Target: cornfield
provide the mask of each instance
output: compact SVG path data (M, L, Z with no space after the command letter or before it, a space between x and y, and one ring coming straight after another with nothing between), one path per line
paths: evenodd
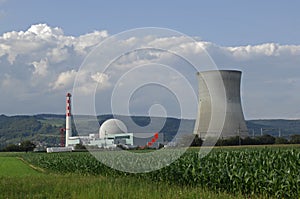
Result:
M300 198L300 148L288 149L275 148L277 149L267 148L260 149L252 148L246 149L234 149L230 150L216 149L203 158L199 158L197 151L189 150L180 158L168 166L158 170L148 173L134 174L121 172L110 168L101 163L89 153L68 153L46 154L26 154L22 157L30 163L34 165L45 169L51 172L68 173L77 173L83 175L120 176L128 175L147 180L164 182L170 184L177 184L187 186L199 186L208 188L217 191L225 191L231 193L241 193L245 195L260 195L268 197L283 198ZM119 157L117 164L122 164L123 159Z

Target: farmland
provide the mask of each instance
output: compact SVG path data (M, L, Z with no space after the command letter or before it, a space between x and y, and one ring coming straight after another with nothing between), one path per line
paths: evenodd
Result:
M240 193L246 195L251 195L255 194L268 196L291 198L299 196L299 190L300 176L299 172L300 164L300 148L293 149L287 148L252 148L234 149L230 148L225 150L220 149L216 149L206 157L200 159L196 151L191 150L169 166L157 171L143 174L131 174L119 172L103 165L88 153L66 154L49 154L24 156L25 159L33 164L52 171L64 173L77 173L83 175L122 176L128 176L140 179L152 181L163 182L168 184L196 186L197 185L208 188L217 192L222 191L233 193ZM119 165L126 160L119 158Z
M199 159L197 148L188 150L182 157L174 162L169 166L153 172L138 174L134 174L117 171L106 166L101 163L89 153L85 152L71 153L48 154L38 153L19 154L25 161L37 167L45 169L41 176L33 176L34 180L42 182L45 186L37 185L32 185L29 195L36 192L34 187L39 187L48 198L54 197L79 198L77 196L86 196L92 198L96 198L100 195L106 198L224 198L299 198L300 192L300 175L299 171L300 165L300 149L299 145L284 147L226 147L216 148L208 155ZM9 183L18 189L22 189L22 183L25 184L27 178L22 178L18 180L13 180L17 177L8 177L8 180L1 179L1 186L9 186ZM119 158L118 164L122 164L126 159ZM64 193L70 191L68 196L63 195ZM105 153L114 153L110 151ZM23 194L22 190L18 190Z
M0 153L0 198L47 198L52 199L63 198L65 199L78 198L126 198L131 199L149 198L153 199L168 198L209 198L213 199L224 198L236 198L230 194L224 193L216 193L207 189L197 187L170 185L164 183L142 180L132 177L116 177L110 176L73 174L69 173L65 174L61 174L58 172L45 171L43 172L32 169L28 164L17 158L24 155L23 154L5 153ZM48 154L29 154L32 155L36 155L35 158L46 155ZM65 154L62 155L66 158Z

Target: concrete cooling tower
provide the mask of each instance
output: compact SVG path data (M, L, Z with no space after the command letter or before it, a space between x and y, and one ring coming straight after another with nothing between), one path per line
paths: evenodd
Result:
M241 71L229 70L215 70L213 71L198 72L197 74L199 83L199 99L198 116L195 125L194 134L199 134L202 139L220 136L220 138L226 138L236 136L247 137L248 133L241 104L240 90L241 76Z

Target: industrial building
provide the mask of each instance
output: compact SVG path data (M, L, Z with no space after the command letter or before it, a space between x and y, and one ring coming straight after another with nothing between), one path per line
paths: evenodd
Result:
M47 152L59 152L72 151L77 144L82 144L88 148L90 147L95 148L100 148L113 149L118 146L122 146L122 148L128 149L134 147L146 147L158 148L161 143L162 145L164 140L162 133L139 133L127 132L127 128L125 124L121 120L115 119L108 119L101 125L99 129L99 133L92 133L87 136L72 136L72 127L71 98L71 94L67 92L66 99L66 126L64 130L65 132L65 142L64 147L53 147L47 148Z
M241 103L240 88L242 71L232 70L214 70L212 71L198 72L197 74L199 86L199 93L198 114L194 130L194 134L198 134L203 139L210 137L215 137L226 138L236 136L247 137L248 133L244 117Z
M82 144L89 148L89 147L96 148L100 148L113 149L118 146L122 146L122 148L128 148L143 147L147 146L149 147L158 148L159 144L163 144L163 133L133 133L127 132L127 128L125 124L121 120L115 119L108 119L100 126L98 135L94 133L87 136L70 136L66 142L67 143L66 147L73 147L77 144Z

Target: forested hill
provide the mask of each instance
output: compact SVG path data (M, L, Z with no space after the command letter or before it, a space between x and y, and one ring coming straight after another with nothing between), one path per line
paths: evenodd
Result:
M10 116L0 115L0 149L4 147L9 144L15 144L20 142L26 139L43 143L59 143L59 135L60 137L59 129L63 126L64 122L64 118L60 116L54 115L50 116L48 123L48 119L41 116ZM52 122L52 120L56 120L56 123Z
M0 115L0 149L10 144L15 144L20 142L23 140L31 140L44 145L54 146L59 144L60 136L60 128L64 128L65 120L65 115L43 114L30 116L10 116ZM293 134L300 134L300 120L276 120L251 120L246 122L249 130L249 135L252 136L253 131L255 135L260 135L261 131L265 134L269 134L277 137L280 131L281 136L287 137ZM181 133L191 133L193 130L194 121L184 119L182 120L174 118L152 118L152 120L166 120L165 124L161 130L164 134L165 139L170 140L177 131L181 121L184 127L181 131ZM116 118L123 120L126 124L128 119L132 119L137 124L141 126L147 126L151 121L149 117L137 116L127 117L129 116L119 116ZM112 118L112 115L103 115L97 117L100 125L106 120ZM88 121L85 125L86 133L96 133L98 129L91 129ZM128 131L133 132L138 131L134 125L128 125ZM75 135L77 134L76 130L72 133Z

